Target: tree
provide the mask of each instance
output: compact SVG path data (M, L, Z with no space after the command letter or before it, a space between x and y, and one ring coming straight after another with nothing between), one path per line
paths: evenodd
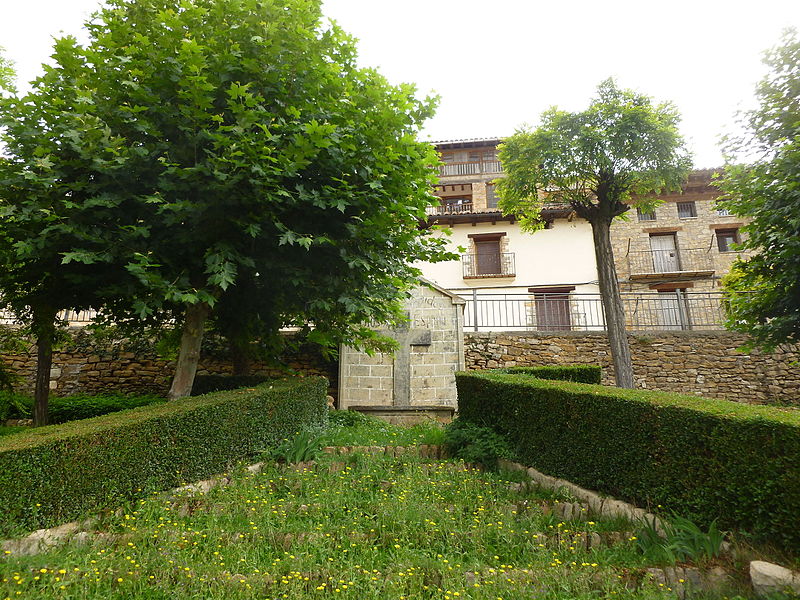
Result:
M8 60L2 55L4 48L0 46L0 92L6 91L10 92L14 92L15 70L12 61Z
M610 227L613 220L627 212L631 206L649 208L655 201L647 197L666 189L677 188L687 175L691 163L678 130L679 115L670 103L654 104L649 97L627 90L619 89L610 78L599 85L596 97L584 112L571 113L552 108L542 114L540 127L520 130L501 145L499 156L507 176L497 182L501 209L518 216L523 228L534 231L541 227L540 212L546 202L567 203L592 226L599 284L617 383L619 387L633 388L633 375L629 348L625 328L625 315L620 295L610 237Z
M89 43L55 59L53 72L69 73L77 95L91 103L91 116L117 145L113 163L85 162L94 172L88 204L98 202L118 208L101 230L106 246L61 257L83 264L119 264L138 283L127 294L105 295L104 311L118 320L173 315L183 332L170 398L190 393L205 324L227 292L260 289L274 303L261 302L261 321L274 328L287 322L314 321L314 340L362 345L375 339L365 322L397 319L401 295L418 273L409 263L446 257L442 243L418 226L428 204L436 157L432 147L415 141L420 125L432 112L434 101L416 99L411 85L391 86L377 72L356 67L354 42L335 26L323 23L318 0L186 0L177 5L171 0L112 0L88 23ZM88 146L93 129L74 129L76 145Z
M7 154L0 161L0 306L11 310L33 335L37 346L37 367L35 388L34 425L47 424L49 385L53 346L59 326L57 314L64 309L83 310L103 303L103 294L114 288L113 279L129 278L121 268L112 266L108 243L110 237L103 230L115 222L119 206L98 196L102 170L113 175L120 144L96 118L89 114L90 98L70 84L75 72L66 69L52 70L35 82L36 91L21 98L13 96L0 100L0 121ZM54 57L68 65L75 48L69 39L57 43ZM117 243L124 240L114 231Z
M783 343L800 343L800 39L796 30L786 30L780 45L767 52L764 61L771 71L757 87L758 108L746 113L743 119L749 133L727 140L725 147L727 165L720 184L726 198L719 204L734 214L753 219L742 230L746 235L741 247L754 253L750 258L736 263L724 283L728 295L728 327L750 334L754 345L768 351ZM749 164L733 163L742 157L753 159Z

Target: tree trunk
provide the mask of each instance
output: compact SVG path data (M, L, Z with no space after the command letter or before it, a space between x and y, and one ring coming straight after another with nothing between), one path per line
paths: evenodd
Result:
M48 408L53 349L53 344L55 336L55 324L56 310L49 309L34 309L33 328L36 337L37 353L37 361L34 399L33 422L34 427L47 425L49 421L49 412Z
M601 217L591 220L601 299L605 314L606 326L614 369L616 386L623 388L634 388L632 361L625 325L625 315L618 283L610 237L610 222Z
M231 359L233 368L233 375L240 376L248 376L251 372L251 362L249 350L249 345L241 342L239 338L235 339L231 339L229 343Z
M187 306L175 374L167 397L172 400L190 395L194 380L200 355L200 348L202 340L205 322L209 313L209 306L205 303L198 303Z

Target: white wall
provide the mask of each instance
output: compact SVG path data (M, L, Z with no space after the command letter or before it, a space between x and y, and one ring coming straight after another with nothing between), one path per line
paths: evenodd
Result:
M588 222L577 218L570 222L565 219L556 219L552 229L544 229L531 234L522 232L519 224L506 221L494 223L460 224L451 227L452 235L448 237L448 248L455 252L460 245L468 252L470 247L469 234L506 232L503 251L515 253L516 276L512 278L476 278L464 279L461 260L436 263L417 263L424 277L446 289L465 288L493 288L507 286L531 287L563 285L576 285L575 293L592 293L598 291L597 276L591 228Z

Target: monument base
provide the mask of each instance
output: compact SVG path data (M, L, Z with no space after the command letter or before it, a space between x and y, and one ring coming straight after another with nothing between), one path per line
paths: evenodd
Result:
M452 422L455 409L449 406L395 406L387 405L385 406L350 406L349 409L378 418L394 425L412 425L429 421L435 421L444 424Z

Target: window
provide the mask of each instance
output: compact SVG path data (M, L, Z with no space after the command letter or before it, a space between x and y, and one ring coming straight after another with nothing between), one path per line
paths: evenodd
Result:
M474 277L514 277L514 254L509 252L503 252L502 238L506 235L505 231L495 233L472 234L468 236L472 243L472 249L470 253L462 256L462 261L465 278Z
M687 202L677 202L678 217L682 219L687 218L697 217L696 205L694 201L689 201Z
M496 209L497 207L498 198L496 194L494 184L486 184L486 194L487 208L492 209Z
M730 216L731 214L730 210L722 208L717 208L715 213L719 216Z
M637 208L638 221L656 221L656 215L654 210L646 212L639 208Z
M739 243L738 229L720 229L715 231L719 251L723 253L728 252L735 252L731 245Z

